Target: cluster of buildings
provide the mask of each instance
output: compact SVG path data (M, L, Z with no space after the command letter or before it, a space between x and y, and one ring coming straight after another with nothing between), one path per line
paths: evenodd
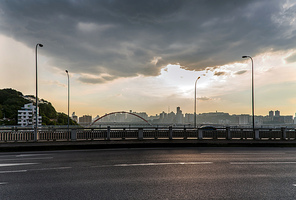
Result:
M99 120L96 124L105 123L143 123L142 118L152 124L185 124L187 125L194 124L194 114L189 113L183 114L182 110L178 106L175 112L171 112L167 113L163 112L159 114L153 116L149 116L144 112L134 112L130 111L130 113L137 115L141 118L136 117L127 113L116 113L111 115L107 115ZM246 126L252 124L252 116L247 114L235 115L230 115L229 113L219 112L214 112L197 114L196 118L197 124L208 124L231 125L237 125ZM296 117L290 116L281 116L280 111L276 110L277 111L270 111L268 116L255 116L255 126L268 125L291 124L296 124ZM72 119L81 125L86 126L91 124L95 120L99 118L99 115L93 119L91 115L84 115L78 118L73 112Z
M154 116L149 116L144 112L133 112L131 109L129 113L122 113L120 112L112 114L107 114L96 123L129 123L133 124L138 123L143 123L143 119L147 121L152 124L177 124L175 125L188 124L186 125L194 124L194 114L187 113L183 114L181 109L177 106L176 113L172 112L168 113L163 112ZM252 122L252 116L247 114L235 115L230 115L229 113L219 112L214 112L197 114L196 118L197 124L208 124L231 125L250 125ZM296 124L296 115L294 119L293 116L281 116L280 111L276 110L277 111L269 111L269 114L266 116L255 116L255 126L264 125L291 124ZM34 106L32 102L23 106L18 112L18 125L23 126L31 126L35 125L36 117L36 106ZM95 117L94 119L89 115L84 115L78 118L73 111L72 119L78 123L83 126L87 126L91 124L94 120L99 119L100 116ZM42 117L38 115L38 126L41 126L42 122Z

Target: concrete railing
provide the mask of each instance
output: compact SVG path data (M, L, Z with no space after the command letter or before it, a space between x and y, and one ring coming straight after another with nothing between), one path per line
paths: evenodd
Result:
M139 140L164 139L171 140L178 139L217 140L295 140L296 136L295 129L279 128L281 129L264 129L262 128L253 130L249 128L232 128L228 127L215 130L170 127L146 128L113 128L109 127L105 128L72 128L68 130L67 128L54 128L39 128L37 135L37 141L67 141L90 140L121 140L134 139ZM14 127L15 128L10 128L0 129L0 142L30 142L34 141L34 129Z

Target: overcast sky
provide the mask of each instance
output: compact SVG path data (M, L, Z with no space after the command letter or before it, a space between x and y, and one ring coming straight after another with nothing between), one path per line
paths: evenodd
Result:
M194 93L194 83L197 77L201 76L197 83L198 113L215 111L228 112L232 114L251 114L251 59L242 59L242 55L251 55L254 59L255 89L255 114L267 115L269 110L280 110L282 114L293 115L296 111L296 30L296 0L248 0L244 1L232 0L153 0L146 1L132 0L61 0L57 1L45 0L8 0L0 1L0 64L1 68L0 83L1 88L13 88L25 94L35 94L35 45L41 42L45 47L38 49L39 96L53 103L57 110L63 112L67 112L67 79L65 68L70 72L71 110L80 116L84 114L99 115L115 111L145 111L149 114L172 111L179 105L184 113L193 113Z

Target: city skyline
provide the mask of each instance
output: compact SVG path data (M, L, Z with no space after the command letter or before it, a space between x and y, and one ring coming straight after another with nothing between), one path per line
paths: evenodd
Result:
M176 107L176 112L172 111L167 113L166 112L162 112L158 114L148 116L146 112L135 112L131 110L128 112L124 111L118 112L107 113L104 115L93 117L89 115L84 115L80 117L76 116L74 111L72 115L72 119L84 126L108 125L116 123L148 123L145 125L160 125L169 124L182 126L187 125L196 127L195 120L198 126L208 124L214 124L220 126L230 125L249 126L253 124L252 119L252 115L244 114L236 115L232 115L228 113L220 112L198 113L195 119L194 113L183 113L180 107ZM288 115L281 115L279 110L271 110L265 116L259 115L255 115L254 122L255 126L266 126L287 125L291 125L295 124L296 120L296 116Z
M78 120L78 118L86 116L91 118L93 120L107 116L125 115L129 113L132 113L137 115L146 119L147 118L159 117L160 116L163 114L172 114L177 115L178 113L178 108L180 112L181 110L181 116L182 114L184 118L185 115L190 115L194 116L194 113L192 113L182 112L184 111L179 109L181 109L181 107L177 107L175 111L173 110L171 110L167 112L164 111L160 112L150 115L146 114L148 113L144 111L135 111L131 110L127 111L119 111L101 114L102 115L97 114L93 116L94 115L84 114L80 116L77 116L75 112L72 113L71 118L72 118L72 120L74 115L77 122ZM262 115L255 115L255 117L272 117L287 116L291 117L296 118L296 113L289 115L283 115L280 110L271 110L266 113ZM242 113L238 114L234 114L220 111L216 110L218 111L200 113L196 113L196 115L211 114L221 114L238 115L242 115L252 117L252 115L250 114L246 114Z
M194 113L194 83L197 78L201 77L197 82L197 113L203 113L219 111L234 114L251 114L251 63L249 59L241 59L245 55L253 56L254 62L255 102L255 115L264 115L271 110L280 110L283 115L294 115L296 108L296 96L294 91L296 87L296 48L296 35L296 3L292 1L265 0L240 2L234 1L157 1L140 2L136 1L91 1L85 2L65 0L61 2L43 1L0 1L0 64L1 68L0 81L1 88L13 88L27 95L35 95L35 45L41 42L44 46L38 50L39 97L50 101L55 107L57 111L67 113L67 77L64 70L69 70L70 82L70 113L75 111L78 116L86 114L95 116L99 113L106 113L125 110L146 111L150 116L180 106L184 113Z

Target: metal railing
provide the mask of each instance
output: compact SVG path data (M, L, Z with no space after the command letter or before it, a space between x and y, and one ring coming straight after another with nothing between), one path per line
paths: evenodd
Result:
M296 133L295 129L279 128L272 129L270 128L260 128L254 130L250 128L233 128L227 127L214 130L175 127L139 128L124 127L122 128L113 128L109 127L105 128L83 128L77 127L68 129L66 128L59 128L47 127L43 128L38 128L37 141L71 141L94 140L140 140L163 139L174 140L178 139L217 140L296 140ZM30 142L34 141L34 130L31 128L11 127L13 128L0 128L0 142Z

